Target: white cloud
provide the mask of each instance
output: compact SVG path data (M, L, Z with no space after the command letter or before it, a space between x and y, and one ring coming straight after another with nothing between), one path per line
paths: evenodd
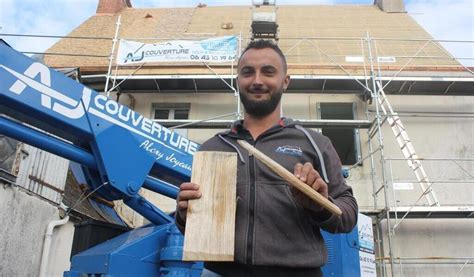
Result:
M417 22L431 34L433 38L440 40L453 40L474 41L474 2L471 0L418 0L416 1L407 1L406 9ZM455 57L474 58L474 43L466 43L442 43L445 48ZM474 60L458 60L465 65L474 66Z
M59 36L66 35L70 32L78 25L95 13L97 2L93 0L82 1L78 0L71 0L67 1L55 0L46 1L36 0L25 0L21 1L9 0L0 0L0 20L1 32L14 34L55 35ZM57 38L19 37L3 37L12 47L20 51L33 52L43 52L58 40Z

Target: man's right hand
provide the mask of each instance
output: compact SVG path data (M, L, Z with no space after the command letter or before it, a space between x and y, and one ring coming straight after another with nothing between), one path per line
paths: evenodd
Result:
M187 182L180 184L180 192L178 193L177 202L177 211L178 215L183 222L186 222L186 217L188 206L188 201L194 199L198 199L201 197L201 193L199 190L199 186L196 184L188 182Z

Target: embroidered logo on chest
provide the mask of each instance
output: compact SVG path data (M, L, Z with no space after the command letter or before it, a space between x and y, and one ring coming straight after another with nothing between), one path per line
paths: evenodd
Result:
M274 150L276 151L274 152L281 153L287 155L297 156L301 157L303 153L300 147L298 146L294 146L286 145L284 146L280 146Z

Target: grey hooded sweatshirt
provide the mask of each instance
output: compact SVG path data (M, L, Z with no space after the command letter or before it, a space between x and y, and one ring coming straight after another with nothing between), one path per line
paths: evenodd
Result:
M341 162L329 139L319 133L302 127L290 119L282 118L278 124L266 131L254 140L248 131L243 127L243 121L236 121L229 131L217 134L202 145L198 151L213 151L238 152L237 199L234 263L229 265L263 266L293 268L318 268L326 263L327 253L320 229L333 233L349 233L357 223L358 207L351 188L346 184L341 171ZM293 173L295 164L310 162L328 184L329 199L342 210L342 215L338 217L326 211L316 212L303 208L294 198L288 184L280 177L256 159L237 143L238 139L245 140ZM222 263L206 263L206 269L222 268ZM183 220L177 217L176 223L183 232L184 228Z

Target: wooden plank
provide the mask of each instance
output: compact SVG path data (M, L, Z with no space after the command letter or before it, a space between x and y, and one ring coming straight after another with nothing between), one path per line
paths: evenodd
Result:
M300 180L292 173L291 173L282 166L258 150L247 142L242 140L238 140L238 143L257 158L260 161L266 165L277 174L300 191L333 214L339 216L343 213L342 212L339 207L334 204L320 194L309 186Z
M188 207L184 242L183 261L233 261L234 257L236 198L237 153L221 152L198 152L194 155L191 181L199 185L202 195L200 199L191 200Z

